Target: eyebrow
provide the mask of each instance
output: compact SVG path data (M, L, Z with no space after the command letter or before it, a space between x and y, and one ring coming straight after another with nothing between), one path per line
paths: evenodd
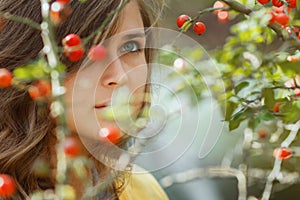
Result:
M145 38L146 36L144 32L140 32L136 33L128 34L122 37L124 38L121 39L125 40L129 40L135 38Z

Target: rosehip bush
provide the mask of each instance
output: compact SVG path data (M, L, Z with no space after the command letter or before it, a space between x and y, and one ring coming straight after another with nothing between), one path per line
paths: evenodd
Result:
M288 174L293 172L300 175L300 170L296 168L300 163L298 151L294 152L300 141L296 136L300 128L300 94L299 68L300 62L299 11L297 7L297 1L289 0L248 0L242 1L230 0L214 1L210 8L199 10L198 15L193 16L186 12L191 18L190 22L195 32L204 35L210 27L200 29L196 22L202 19L202 15L212 12L218 16L216 20L223 21L235 20L230 26L231 33L227 38L225 44L209 52L212 60L216 67L208 67L208 60L201 61L199 56L195 60L195 55L201 55L201 49L182 50L189 62L184 73L177 73L178 76L184 76L184 82L180 82L177 88L178 93L190 94L191 97L197 96L197 102L202 101L209 89L223 111L223 116L228 126L228 130L236 133L245 134L245 139L251 140L244 144L242 164L247 167L246 179L254 183L265 183L258 189L262 193L255 198L269 199L272 192L270 188L274 187L274 190L281 190L286 185L292 185L297 183L291 180L286 182L278 180L279 184L272 185L276 177L267 178L270 173L280 175L280 173ZM172 63L179 58L171 53L162 52L161 57L165 64L174 67ZM253 178L259 170L265 174L258 179ZM210 80L213 75L216 75L211 83L203 81ZM225 11L224 18L217 15ZM188 87L194 88L192 92L186 91ZM175 47L173 51L178 52L180 47ZM215 30L216 37L221 33ZM171 77L177 76L174 72ZM202 21L203 25L208 22ZM188 28L180 31L187 31ZM214 30L210 30L212 35ZM173 62L169 62L171 57ZM282 162L275 161L276 159Z

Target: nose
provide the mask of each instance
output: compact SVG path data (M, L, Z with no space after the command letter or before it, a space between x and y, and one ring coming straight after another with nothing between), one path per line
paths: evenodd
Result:
M128 77L125 69L124 68L124 63L123 65L120 59L116 59L110 63L104 72L102 78L102 82L103 86L108 87L116 87L121 86L126 84L128 80Z

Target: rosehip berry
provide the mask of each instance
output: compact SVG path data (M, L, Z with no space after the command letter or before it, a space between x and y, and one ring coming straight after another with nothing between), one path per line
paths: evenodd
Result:
M284 2L280 0L272 0L272 4L277 7L280 7L284 5Z
M206 30L206 27L204 23L200 22L196 22L194 25L193 29L195 33L197 33L199 35L203 34Z
M46 96L50 94L51 90L51 86L49 82L44 80L39 80L36 84L37 88L39 89L40 93L42 96Z
M120 130L116 127L107 127L105 128L101 128L98 134L99 134L99 137L100 141L105 142L109 141L114 144L117 143L120 138Z
M33 100L35 100L41 97L45 97L49 95L51 92L51 87L50 83L44 80L39 80L39 81L35 83L36 84L30 86L28 91L30 96Z
M183 26L186 21L190 21L191 19L188 15L182 14L184 15L181 15L178 17L176 23L177 21L177 26L180 28Z
M102 45L97 45L92 47L91 46L90 52L89 50L88 57L93 61L99 61L105 58L107 53L106 48Z
M272 24L276 22L276 15L272 12L268 13L272 16L271 17L269 21L269 24Z
M266 4L270 2L270 0L258 0L258 2L262 4Z
M63 142L63 146L64 152L67 156L71 157L75 157L80 155L81 153L81 145L78 140L78 139L71 137L67 137Z
M292 62L297 62L298 60L298 58L297 57L293 55L294 56L289 56L287 57L287 61Z
M0 87L1 87L5 88L11 86L12 82L13 76L11 72L5 68L0 68Z
M278 7L274 6L273 5L272 10L276 13L283 13L285 8L284 4L283 6Z
M56 2L64 3L68 3L72 0L56 0Z
M290 19L290 17L284 13L278 13L275 17L275 21L279 24L283 26L285 26L289 23Z
M59 2L55 2L51 4L50 14L50 18L52 22L56 25L57 25L65 21L72 12L73 11L71 6L67 4Z
M300 89L299 88L295 88L297 89L294 89L294 93L296 96L300 97Z
M39 99L37 98L41 97L40 91L39 91L38 87L37 87L33 85L29 87L28 92L30 97L34 100Z
M70 34L68 35L62 40L62 44L65 46L69 46L70 47L80 45L81 41L80 37L78 35L74 34Z
M220 1L216 1L213 6L213 8L218 9L218 8L222 8L227 6L227 4L224 4L226 3ZM213 12L214 14L218 14L218 12L222 11L220 10L214 10Z
M279 112L280 110L279 111L280 106L280 103L278 102L276 102L273 109L273 112Z
M72 62L76 62L78 61L83 57L84 53L84 52L83 48L79 48L78 50L71 51L66 54L70 61Z
M273 156L276 158L281 160L285 160L291 157L292 155L292 153L289 149L280 147L281 148L276 148L273 153Z
M229 19L229 12L227 11L220 11L219 13L218 11L217 18L218 16L218 21L223 22L227 22Z
M16 191L16 184L13 178L10 176L6 174L0 174L0 197L2 198L6 198L12 196Z
M258 134L259 138L264 139L267 137L268 133L268 131L266 129L262 128L258 130Z
M296 8L297 6L297 0L287 0L288 4L288 7L291 8Z

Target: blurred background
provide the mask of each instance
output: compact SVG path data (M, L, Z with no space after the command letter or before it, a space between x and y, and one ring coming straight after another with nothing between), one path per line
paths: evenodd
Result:
M228 156L235 151L235 157L228 158L232 160L231 166L237 168L241 162L242 158L242 151L237 144L241 143L243 132L243 124L236 130L229 133L227 125L223 121L224 117L222 116L221 111L216 102L211 97L203 100L195 107L191 107L183 105L184 109L177 115L165 122L164 127L157 136L144 150L144 154L137 158L136 163L152 173L160 182L171 200L238 200L238 190L237 179L233 177L209 176L207 173L200 177L172 184L168 177L181 176L182 180L187 179L184 175L196 169L203 169L208 167L219 166L227 162ZM191 28L185 33L196 41L207 51L208 55L216 48L221 48L230 34L230 27L238 21L238 19L232 19L225 23L218 21L216 15L212 13L206 13L199 19L206 24L207 31L202 35L196 35ZM179 15L186 14L192 17L196 16L199 11L205 8L212 7L216 0L168 0L167 6L164 10L159 26L177 31L176 19ZM158 111L166 113L176 107L176 103L166 97L168 92L164 87L155 90L152 104L162 105L162 110ZM271 196L271 200L298 200L297 193L298 186L294 185L278 192ZM201 148L207 137L214 137L220 133L220 134L213 149L204 157L200 156ZM248 185L248 196L252 195L259 198L264 188L264 178L258 184ZM162 70L154 71L153 75L158 79L164 80L166 73ZM170 144L174 147L171 150L159 151L163 147ZM147 153L157 151L161 152L152 156L147 156ZM166 165L161 164L167 160L172 160ZM176 138L180 138L181 142L176 143ZM184 143L185 147L180 145ZM190 139L190 143L186 141Z
M221 165L225 154L232 149L239 139L241 134L228 133L227 128L223 121L223 117L217 104L213 99L209 98L200 102L195 108L187 106L183 110L178 117L175 115L172 119L167 121L164 128L150 145L145 148L143 152L152 152L161 148L169 142L172 142L176 137L182 140L181 144L172 144L174 147L173 151L160 151L159 155L150 157L144 156L137 157L137 164L149 171L160 181L163 181L167 176L179 173L184 173L194 169ZM175 184L164 188L171 200L234 200L238 198L237 179L230 177L226 178L216 177L211 178L204 175L202 178L196 178L191 181ZM200 20L206 24L207 30L205 34L201 35L197 35L193 32L192 28L185 33L199 43L208 53L216 48L222 47L230 33L230 26L235 23L235 19L225 23L219 22L213 13L207 13L202 16ZM179 15L186 14L192 17L196 16L199 11L205 8L212 7L215 1L213 0L169 0L158 26L179 31L175 21ZM164 109L171 110L175 107L166 96L168 92L162 87L159 91L155 90L154 93L159 93L159 95L155 94L151 104L163 105ZM200 158L200 148L206 137L212 135L216 136L220 132L220 136L212 151L204 158ZM183 153L167 165L161 168L157 167L163 161L177 154L181 149ZM164 80L164 73L161 69L152 73L157 79ZM186 143L186 148L182 150L184 147L179 146L192 137L191 143Z

